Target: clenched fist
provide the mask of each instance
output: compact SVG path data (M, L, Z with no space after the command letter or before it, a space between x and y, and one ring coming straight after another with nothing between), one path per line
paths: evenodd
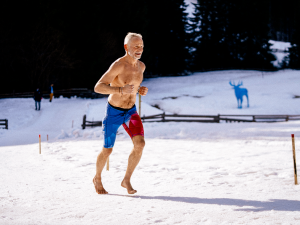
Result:
M147 94L148 90L148 88L143 86L141 88L140 86L139 93L140 95L145 96Z

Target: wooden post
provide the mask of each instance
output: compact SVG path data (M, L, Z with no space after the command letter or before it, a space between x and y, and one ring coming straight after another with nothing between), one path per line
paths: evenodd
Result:
M109 157L108 155L106 166L106 170L109 171Z
M41 154L41 135L39 135L39 154Z
M163 112L162 117L162 121L165 121L165 112Z
M84 114L83 119L82 129L85 129L86 123L86 114L85 116Z
M294 134L290 135L292 136L292 140L293 156L294 171L294 175L295 185L299 184L298 183L297 178L297 171L296 162L296 158L295 147Z
M139 116L141 116L141 95L139 93Z
M220 115L219 113L217 117L215 117L216 122L219 123L220 123Z

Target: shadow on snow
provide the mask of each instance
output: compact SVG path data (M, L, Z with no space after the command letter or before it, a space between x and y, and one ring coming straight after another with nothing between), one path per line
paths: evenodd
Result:
M138 195L134 196L122 195L112 194L108 194L114 196L121 196L125 197L138 198L148 200L157 200L170 201L186 203L197 204L207 204L220 205L225 206L223 205L242 207L247 207L249 208L235 209L235 211L251 211L255 212L264 211L272 211L270 210L279 211L300 211L300 201L295 200L273 199L268 200L270 201L265 201L245 200L241 199L219 198L207 199L203 198L191 197L181 197L159 196L140 196Z

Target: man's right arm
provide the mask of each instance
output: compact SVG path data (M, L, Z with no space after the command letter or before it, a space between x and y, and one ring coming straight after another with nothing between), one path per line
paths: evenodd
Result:
M94 88L94 90L96 93L105 94L132 94L134 86L132 85L128 85L128 84L123 87L111 87L110 84L121 72L122 74L123 67L122 63L118 62L114 62L110 67L108 70L100 79L96 84Z
M119 63L121 62L114 62L110 67L103 75L100 79L96 84L94 88L94 90L96 93L107 94L112 94L121 93L121 91L120 87L111 87L110 84L118 75L121 71L122 69L122 65Z

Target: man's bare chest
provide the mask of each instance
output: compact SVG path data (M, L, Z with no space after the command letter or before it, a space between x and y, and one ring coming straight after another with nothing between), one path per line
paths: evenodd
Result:
M115 81L121 84L121 85L132 84L130 85L139 84L142 82L143 78L143 74L141 70L135 69L137 70L132 69L130 70L125 70L121 72L123 73L118 74Z

